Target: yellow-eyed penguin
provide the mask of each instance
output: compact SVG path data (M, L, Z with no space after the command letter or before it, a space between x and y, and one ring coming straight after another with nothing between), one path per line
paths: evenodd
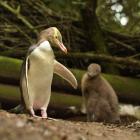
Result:
M47 113L46 113L48 105L50 100L51 92L51 87L53 75L53 73L55 73L62 77L66 80L75 88L77 88L77 81L73 74L63 65L56 61L54 55L52 48L52 46L60 48L64 53L67 53L67 49L65 47L62 42L62 37L59 31L56 27L51 27L47 29L42 31L39 35L38 42L34 45L29 48L26 58L24 62L21 70L20 87L23 100L26 108L32 116L36 116L34 110L41 110L41 117L43 118L47 118Z

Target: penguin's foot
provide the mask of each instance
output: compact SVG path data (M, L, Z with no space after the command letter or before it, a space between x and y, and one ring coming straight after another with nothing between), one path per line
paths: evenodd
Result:
M47 115L46 108L41 108L41 118L45 119L52 120L56 121L57 120L49 117L47 117Z
M32 109L34 108L30 108L29 113L30 111L31 116L37 118L43 118L41 117L36 115L34 110Z
M48 120L58 121L58 120L53 118L47 117Z
M41 108L41 117L43 118L47 118L46 108Z
M48 117L47 116L46 108L42 108L40 109L41 111L41 116L38 116L36 115L34 110L32 109L34 108L30 108L29 111L32 117L33 117L37 118L42 119L40 118L45 119L57 121L57 119L55 119Z
M32 107L31 109L30 107L29 111L31 115L31 116L36 117L35 113Z

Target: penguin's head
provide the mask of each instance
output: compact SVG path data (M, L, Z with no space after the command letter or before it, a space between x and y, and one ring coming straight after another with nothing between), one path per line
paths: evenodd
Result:
M55 27L51 27L46 29L40 32L42 33L39 34L38 41L40 43L46 40L48 40L51 45L52 46L60 48L63 52L67 53L67 50L62 41L62 37L60 31Z
M101 69L100 65L93 63L91 63L88 67L87 72L88 76L92 78L92 77L96 77L97 76L101 73Z

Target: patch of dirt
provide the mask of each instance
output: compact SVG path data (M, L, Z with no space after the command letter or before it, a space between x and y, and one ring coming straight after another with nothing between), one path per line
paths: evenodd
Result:
M28 116L30 115L22 114L18 114L20 115L9 113L3 110L0 110L0 140L97 140L140 140L140 121L137 121L126 124L107 124L92 122L93 123L88 122L74 121L58 119L54 120L48 120L39 118L35 118Z

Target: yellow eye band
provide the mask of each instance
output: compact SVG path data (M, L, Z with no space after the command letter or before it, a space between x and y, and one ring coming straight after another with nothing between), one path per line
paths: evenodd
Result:
M57 30L58 29L54 28L54 37L58 36L57 35Z

